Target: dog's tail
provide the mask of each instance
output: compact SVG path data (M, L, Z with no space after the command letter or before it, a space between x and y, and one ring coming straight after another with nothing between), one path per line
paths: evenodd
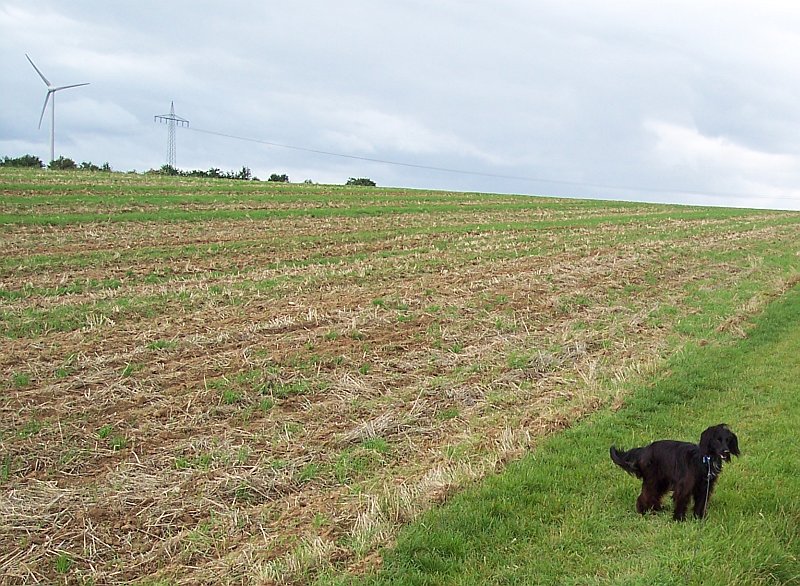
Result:
M618 451L613 445L610 449L610 456L613 462L628 473L640 478L641 478L641 471L639 467L639 456L642 448L635 448L628 451Z

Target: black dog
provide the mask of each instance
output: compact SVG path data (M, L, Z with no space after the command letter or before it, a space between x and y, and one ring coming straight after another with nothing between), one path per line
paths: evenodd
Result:
M661 500L668 491L673 491L674 509L674 520L684 521L690 497L694 499L694 515L701 518L705 516L707 503L722 468L723 461L730 462L732 455L739 456L738 439L725 423L708 428L702 433L699 444L669 440L656 441L647 446L620 452L614 447L609 448L611 459L624 470L642 480L642 488L635 507L640 514L661 510Z

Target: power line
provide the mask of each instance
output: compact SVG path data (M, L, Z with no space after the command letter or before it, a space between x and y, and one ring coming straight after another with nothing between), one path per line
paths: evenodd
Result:
M199 133L275 147L322 155L363 161L381 164L456 174L538 183L612 190L698 196L790 201L797 202L798 198L794 197L774 196L749 193L720 192L636 186L616 185L555 179L539 177L522 176L492 173L412 163L354 155L284 144L250 137L245 137L227 133L192 127L188 130Z

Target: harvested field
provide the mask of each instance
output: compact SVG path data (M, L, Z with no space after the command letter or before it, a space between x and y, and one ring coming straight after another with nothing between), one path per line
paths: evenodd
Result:
M623 403L628 382L655 371L667 355L745 330L740 326L770 299L800 281L800 214L401 190L157 178L142 175L0 171L0 450L0 573L7 583L306 583L322 571L361 571L379 562L379 552L402 526L467 483L503 468L545 435L564 428L589 412Z

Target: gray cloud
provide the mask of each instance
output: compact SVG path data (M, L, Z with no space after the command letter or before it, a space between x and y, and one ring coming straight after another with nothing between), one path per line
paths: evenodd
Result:
M387 3L351 0L334 3L308 0L272 5L235 1L218 6L184 2L93 3L33 0L0 4L0 42L4 108L0 110L0 154L47 154L47 128L36 129L45 88L23 56L27 51L54 83L92 82L90 86L61 92L57 108L57 152L78 160L109 161L117 170L157 168L166 160L166 128L153 124L153 115L168 112L170 100L194 128L331 152L497 175L556 180L549 182L451 173L338 158L179 129L177 162L181 168L237 168L247 164L258 176L287 172L292 179L342 183L348 176L370 176L382 185L789 208L800 209L799 120L796 98L800 85L792 57L800 52L800 9L788 2L668 2L655 5L631 1L573 2L500 0L496 2L407 1Z

